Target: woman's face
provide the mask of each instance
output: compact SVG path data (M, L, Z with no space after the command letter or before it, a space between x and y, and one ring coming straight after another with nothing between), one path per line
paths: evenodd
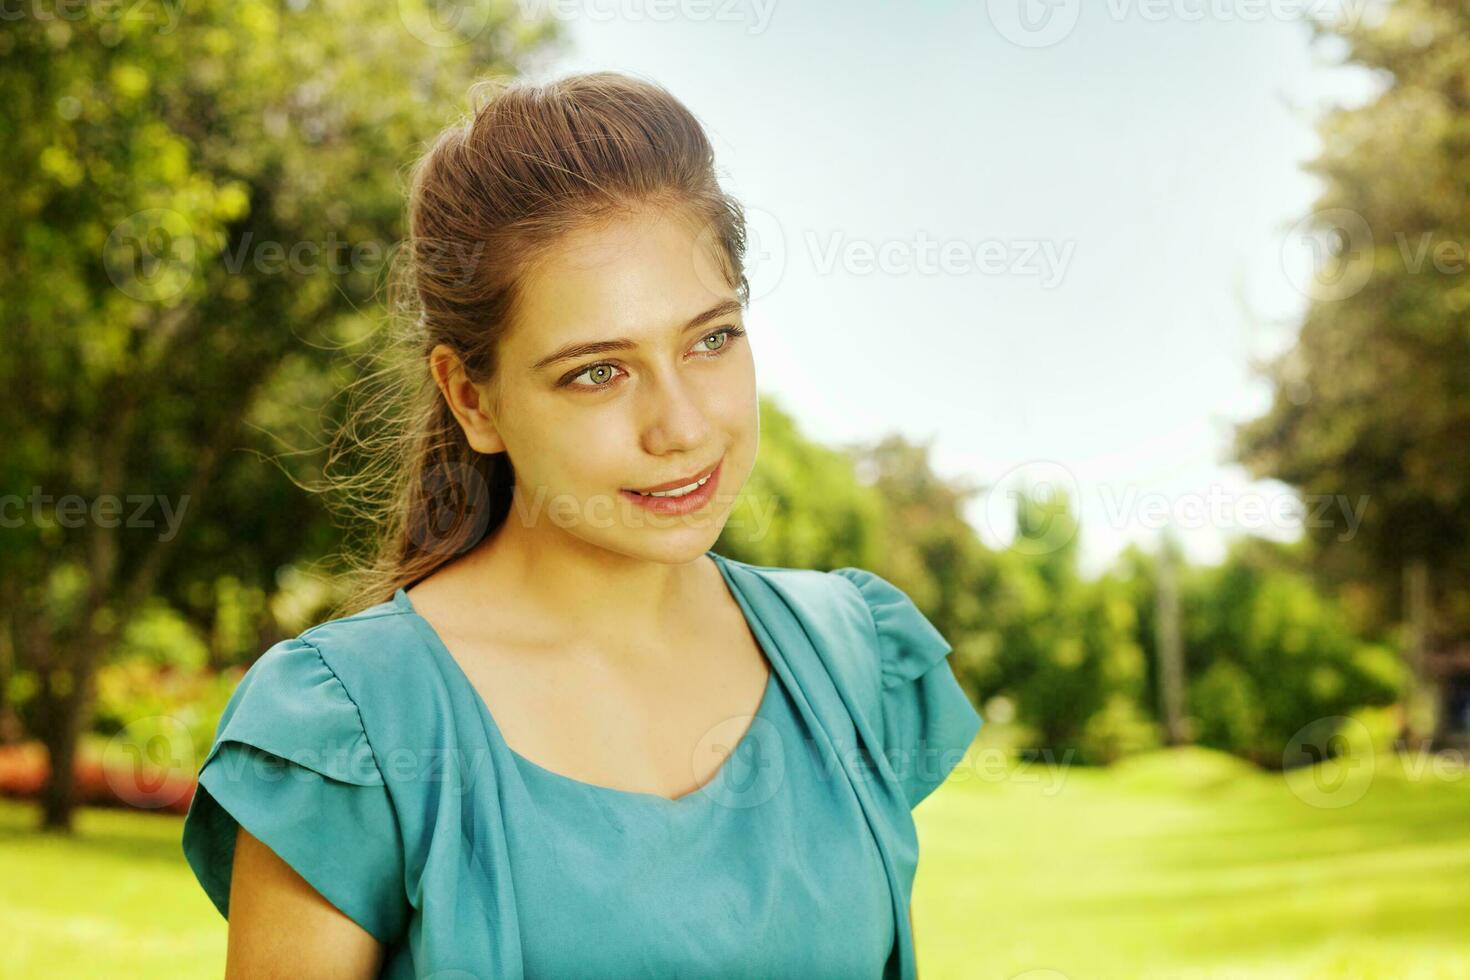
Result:
M754 360L738 302L718 263L715 239L681 215L644 211L571 236L526 280L522 306L500 347L497 367L501 415L479 451L507 451L517 476L510 532L569 533L594 545L634 557L673 563L695 560L713 545L753 468L760 435ZM718 466L707 485L682 502L666 496L658 504L641 503L633 492L705 475Z

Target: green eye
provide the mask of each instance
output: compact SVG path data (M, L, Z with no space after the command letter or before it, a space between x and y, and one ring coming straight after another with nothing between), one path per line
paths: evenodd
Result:
M588 366L574 374L568 376L558 383L562 387L588 389L610 388L616 377L616 365L609 362L600 362ZM731 339L746 335L744 328L737 326L729 326L718 330L704 336L696 345L706 343L713 338L719 338L719 343L712 347L706 347L701 353L720 354L728 346ZM584 377L589 379L592 383L577 383Z
M725 327L705 336L700 342L703 343L714 337L722 338L717 347L706 349L711 353L720 351L727 346L732 339L743 336L746 332L743 328L736 326Z

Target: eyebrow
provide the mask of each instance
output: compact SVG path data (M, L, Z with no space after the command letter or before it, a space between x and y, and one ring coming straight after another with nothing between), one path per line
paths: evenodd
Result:
M607 340L567 345L536 362L533 371L558 362L606 352L636 348L638 343L628 338L616 338ZM742 311L742 306L737 300L726 300L695 316L677 331L680 335L720 317Z

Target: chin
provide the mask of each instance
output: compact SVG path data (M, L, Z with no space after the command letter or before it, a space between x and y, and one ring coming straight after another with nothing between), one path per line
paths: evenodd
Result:
M685 533L667 535L661 538L657 532L646 534L645 547L640 549L647 560L673 565L686 564L697 560L713 547L719 536L719 528L707 529L686 528L681 530Z
M647 527L622 529L615 539L592 542L605 549L633 559L672 565L686 564L697 560L713 547L723 527L723 520L707 527L691 526L660 528Z

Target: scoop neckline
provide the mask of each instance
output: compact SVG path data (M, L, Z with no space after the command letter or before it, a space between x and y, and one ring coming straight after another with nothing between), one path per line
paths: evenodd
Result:
M402 587L395 589L393 601L415 624L434 655L444 664L454 683L461 685L494 737L517 764L558 782L595 794L649 802L669 808L686 809L712 795L726 778L732 761L756 736L755 729L764 720L775 700L773 692L779 683L776 660L756 629L757 620L727 569L727 559L710 549L705 552L715 563L729 592L735 600L758 648L767 661L768 677L759 702L750 718L750 723L714 772L704 783L678 797L668 797L648 791L627 790L586 781L550 769L524 756L509 744L485 701L433 626L419 613Z

